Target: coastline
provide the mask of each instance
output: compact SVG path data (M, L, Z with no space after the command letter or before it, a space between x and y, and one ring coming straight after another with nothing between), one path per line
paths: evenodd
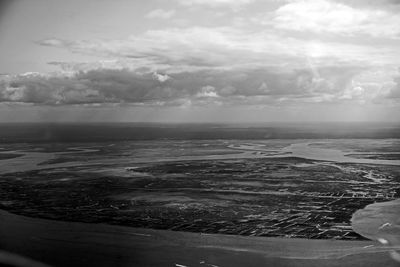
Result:
M396 199L391 201L374 203L367 206L363 209L356 211L353 215L351 222L354 230L361 235L372 240L376 240L385 243L382 239L386 240L390 244L397 244L400 249L400 220L399 216L400 208L400 199Z
M229 266L359 266L399 266L391 257L400 242L400 227L397 218L400 211L400 200L375 203L353 213L352 224L354 231L373 241L346 241L327 239L307 239L241 236L237 235L209 234L147 229L101 224L59 221L27 217L0 210L0 249L26 256L53 266L179 266L183 267L202 266L220 267ZM38 165L30 160L38 155L51 157L54 153L44 153L32 152L33 154L14 159L2 160L3 166L13 162L17 165L29 162L25 167L30 170L38 168L43 169L47 165ZM254 149L236 154L206 156L206 159L248 157L269 157ZM67 153L77 153L81 150L90 152L94 150L75 146L76 151ZM51 165L54 167L78 165L74 162ZM204 159L205 156L192 156L189 160ZM298 153L305 153L302 149L310 146L302 144ZM381 242L383 237L388 243ZM172 159L162 159L168 161L177 160ZM44 160L39 157L37 161Z
M53 266L161 266L216 266L221 267L228 266L232 267L239 266L359 266L399 266L396 262L390 258L388 254L394 247L382 245L373 241L350 241L328 240L292 239L265 237L252 237L212 234L206 234L135 228L100 224L93 224L57 221L33 218L16 215L0 210L0 249L26 256Z

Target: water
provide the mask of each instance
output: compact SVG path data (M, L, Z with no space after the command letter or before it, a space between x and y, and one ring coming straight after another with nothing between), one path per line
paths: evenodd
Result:
M341 163L373 164L386 165L400 165L400 160L392 160L370 159L357 158L348 156L349 154L358 155L366 154L365 152L351 151L344 151L332 148L323 148L312 145L315 144L329 144L340 143L342 140L323 141L319 140L315 140L312 142L304 142L291 144L277 151L265 148L264 148L259 144L246 144L235 147L236 146L231 147L236 149L263 152L262 156L275 158L282 157L287 157L289 156L322 161L331 161ZM400 152L390 152L390 154L400 154ZM387 152L379 152L379 154L387 154ZM371 153L376 154L372 151L367 154ZM384 142L388 140L380 140Z
M300 143L296 144L292 144L281 151L284 152L290 152L292 156L315 160L330 161L345 163L371 164L390 165L400 165L400 160L390 160L368 159L364 159L351 157L345 155L352 154L365 154L354 151L350 153L341 151L341 150L329 148L321 148L310 145L313 143ZM400 154L400 153L392 152L392 154Z
M369 238L369 239L378 241L382 245L393 249L390 254L393 259L400 262L400 254L397 252L400 248L400 201L398 198L397 200L380 203L376 203L369 205L363 209L357 211L352 218L352 226L355 231L365 237Z
M245 143L241 141L221 141L231 152L222 155L218 154L200 155L202 156L193 155L177 156L173 157L168 155L156 158L152 157L136 157L105 159L98 159L86 162L69 162L54 164L50 164L38 165L61 155L81 153L94 153L100 150L96 147L87 146L77 147L70 147L61 152L44 152L13 150L0 152L10 154L23 154L23 156L15 158L0 160L0 173L34 170L48 168L79 166L83 164L108 164L125 162L133 164L138 163L160 161L204 160L232 159L239 158L271 158L296 157L314 160L344 163L370 164L387 165L400 165L400 160L367 159L351 157L347 155L365 154L365 152L351 151L348 150L344 151L334 148L321 148L312 144L331 144L340 143L342 140L333 140L329 141L321 140L316 140L305 142L292 141L288 140L284 142L287 144L280 148L275 145L276 141L270 142L263 140L259 142ZM386 154L389 152L379 152L379 154ZM396 151L389 154L400 154ZM381 140L380 142L388 142L388 140ZM373 151L367 153L378 153Z

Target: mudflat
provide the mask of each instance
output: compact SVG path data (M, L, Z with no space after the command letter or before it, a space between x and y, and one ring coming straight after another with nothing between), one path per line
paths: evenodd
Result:
M399 266L390 258L389 253L393 248L371 241L310 240L293 238L253 237L212 234L193 233L146 229L100 224L95 224L68 222L31 218L0 211L0 249L20 254L53 266L179 266L217 266L221 267L226 266L232 267L239 266Z

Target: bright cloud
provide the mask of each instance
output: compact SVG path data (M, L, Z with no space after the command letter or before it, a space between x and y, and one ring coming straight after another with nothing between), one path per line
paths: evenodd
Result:
M230 67L238 66L242 67L273 66L283 65L287 68L297 68L309 63L307 58L313 58L313 64L318 65L347 64L356 62L363 65L384 64L398 64L400 60L396 48L383 46L378 48L361 44L352 44L336 42L324 42L316 40L297 39L284 36L280 36L268 31L249 32L229 27L208 28L204 27L194 27L190 28L173 28L148 31L141 35L132 36L126 39L112 40L85 40L71 41L50 39L41 41L40 44L68 49L75 53L89 54L106 57L108 60L117 58L122 59L131 59L136 67L151 66L178 68L207 67Z
M400 82L398 68L400 64L400 6L396 0L371 1L355 0L284 0L265 1L251 0L177 0L168 2L149 0L145 4L140 1L122 1L120 6L107 1L96 2L97 12L92 13L93 7L84 2L74 20L61 18L68 8L68 14L75 14L70 6L60 2L61 10L47 13L31 6L32 18L50 16L41 22L16 15L21 21L7 21L16 29L30 29L22 33L15 31L8 33L7 39L8 49L4 49L5 61L0 61L0 72L13 74L0 75L0 103L23 103L23 105L57 107L95 105L100 108L109 105L117 106L164 107L189 110L201 106L206 108L215 106L233 109L237 107L276 107L287 111L292 107L308 109L312 112L314 105L337 107L344 105L365 106L370 105L400 107ZM59 23L48 23L55 21L55 13L61 17ZM20 45L23 38L29 41L31 45ZM22 69L19 62L28 62Z
M162 19L168 19L172 18L175 14L175 10L170 10L156 9L151 11L145 15L146 18L155 19L153 18Z
M264 20L264 24L271 24L280 29L300 31L308 31L318 33L329 33L351 35L362 34L377 37L399 38L400 30L400 18L398 14L386 10L374 8L354 8L345 4L326 0L305 1L301 0L296 0L288 3L278 8L275 13L274 18L271 23L269 20Z
M185 6L202 6L214 8L228 8L237 9L241 7L251 3L255 1L256 0L177 0L179 3Z
M193 27L189 28L169 28L161 30L153 30L124 39L70 41L66 40L43 40L41 44L70 50L75 53L89 54L109 58L101 64L60 64L63 68L92 75L96 74L97 79L82 79L85 75L81 73L74 78L99 93L92 93L89 101L128 103L140 103L170 105L216 103L253 105L290 102L328 102L355 101L359 103L383 101L394 87L393 78L396 74L387 71L400 63L397 49L391 45L373 45L337 42L277 35L275 31L262 29L250 32L243 29L228 27ZM374 82L365 80L380 66L385 69ZM118 80L117 85L123 90L118 93L106 87L115 87L112 82ZM102 86L100 92L96 80L102 80L108 86ZM115 73L124 73L122 80L114 78ZM69 103L69 98L64 98L60 103ZM117 71L109 78L112 70ZM106 81L105 76L112 80ZM201 102L205 98L209 100Z
M206 97L213 97L211 98L219 97L219 96L216 91L214 87L209 85L202 87L200 91L196 95L196 97L201 97L199 98Z
M153 75L153 77L157 80L162 83L165 82L171 78L171 77L165 74L166 75L164 75L154 72Z

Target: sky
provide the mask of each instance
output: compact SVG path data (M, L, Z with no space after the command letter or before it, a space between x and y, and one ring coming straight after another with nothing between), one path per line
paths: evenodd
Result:
M331 121L400 122L400 101L400 0L142 0L0 0L0 122L187 122L327 122Z

